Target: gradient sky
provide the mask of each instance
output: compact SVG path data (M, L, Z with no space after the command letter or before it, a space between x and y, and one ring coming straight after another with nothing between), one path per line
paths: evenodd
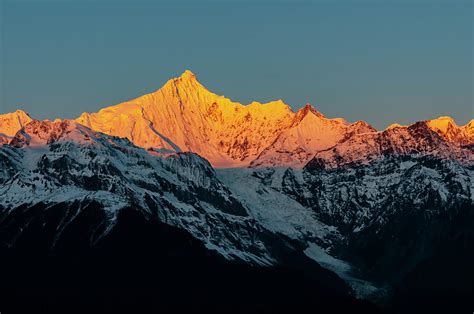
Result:
M350 121L364 120L380 129L394 122L405 124L449 114L461 125L474 118L473 81L474 64L473 55L473 1L450 0L310 1L139 1L86 0L80 1L17 1L0 0L1 39L0 44L0 114L22 108L36 118L74 118L84 111L94 111L156 90L170 78L180 75L186 68L192 70L201 82L212 91L243 103L254 101L265 102L280 98L297 110L309 102L325 115L331 117L343 117Z

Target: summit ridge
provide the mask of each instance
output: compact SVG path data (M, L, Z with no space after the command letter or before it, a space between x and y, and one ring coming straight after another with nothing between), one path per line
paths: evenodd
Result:
M158 90L116 105L109 106L92 113L85 112L73 121L98 132L127 139L137 146L147 149L175 152L191 152L196 153L208 160L214 167L221 168L246 167L288 167L301 168L314 157L333 147L349 146L342 151L364 151L354 159L358 159L362 155L382 154L385 150L365 147L374 139L376 143L388 141L402 147L409 144L396 137L404 131L409 138L416 138L415 133L419 128L394 124L383 131L378 131L366 122L360 120L353 123L348 122L342 118L327 118L309 103L296 112L280 99L266 103L254 102L244 105L209 90L199 82L196 75L191 70L186 70L178 77L170 79ZM435 119L419 122L426 126L425 135L431 137L434 133L451 145L460 149L459 156L467 154L462 147L474 145L474 120L464 126L458 126L452 118L444 116ZM17 132L33 120L25 111L18 110L13 113L0 115L0 143L9 143Z

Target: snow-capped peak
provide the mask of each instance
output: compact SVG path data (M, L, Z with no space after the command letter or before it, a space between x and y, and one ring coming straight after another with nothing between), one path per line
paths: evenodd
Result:
M462 127L463 130L465 134L469 137L474 138L474 119Z
M200 84L193 73L186 70L180 77L169 80L162 88L152 93L121 104L103 109L96 113L83 113L76 121L102 133L128 138L137 145L146 148L163 149L175 151L191 151L199 154L206 158L215 166L239 166L246 165L276 138L281 129L288 127L292 122L294 114L289 107L280 100L264 104L254 102L246 106L213 93Z
M440 119L439 124L433 124L440 127L447 125L449 126L444 129L435 128L429 121L421 121L408 126L392 126L381 132L373 132L351 136L337 144L333 148L323 151L318 152L315 156L315 162L322 165L326 168L332 168L339 167L351 164L364 164L390 156L430 156L443 159L454 159L464 164L472 164L474 161L474 155L471 149L463 144L470 144L462 141L473 140L465 137L458 127L452 124L450 119Z
M447 141L457 145L474 144L474 131L472 131L472 123L471 126L468 124L462 127L459 127L454 120L454 119L448 116L443 116L436 119L431 120L427 120L426 123L429 128L437 133Z
M181 80L196 80L196 76L193 72L189 70L185 70L180 77Z
M319 118L326 118L323 114L316 110L311 104L307 103L305 106L295 113L294 124L296 124L300 122L309 114L311 114Z
M260 154L250 165L254 167L266 167L270 166L279 167L288 167L301 168L313 157L316 152L327 149L335 145L340 141L355 134L370 132L375 130L365 122L361 121L351 124L344 120L338 119L329 119L320 113L309 104L297 112L294 117L291 126L280 133L275 141Z
M295 113L281 100L266 103L254 102L244 105L210 91L199 82L195 74L187 69L181 76L171 79L156 91L117 105L105 108L95 113L84 113L75 121L95 131L128 139L136 145L154 151L181 152L189 151L197 153L207 159L215 167L280 166L288 166L301 167L319 151L326 150L355 135L376 132L374 128L362 120L352 124L341 118L327 118L308 103ZM450 116L422 122L446 141L459 145L474 144L474 123L459 128ZM2 122L5 115L0 117L0 142L5 144L11 140L4 135L11 137L31 119L25 114L18 112L8 116L8 123ZM399 130L406 127L392 125L384 131Z
M84 142L88 142L91 138L95 137L95 132L71 120L57 120L53 121L45 120L42 121L38 120L33 120L27 124L19 131L15 134L10 143L13 147L34 146L42 146L50 144L60 140L67 140L79 143Z
M16 132L33 119L25 111L21 110L16 110L15 112L9 113L4 114L0 115L0 136L9 137L14 136Z
M430 120L427 121L428 126L432 129L443 133L447 133L450 127L451 128L458 128L458 127L455 122L454 119L448 116L441 116L436 119Z
M394 124L390 124L385 130L395 129L398 128L403 128L407 126L404 126L398 123L392 123Z

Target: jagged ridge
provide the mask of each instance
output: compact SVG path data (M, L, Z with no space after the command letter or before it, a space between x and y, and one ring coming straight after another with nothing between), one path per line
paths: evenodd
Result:
M351 124L341 118L329 119L308 104L296 113L280 100L264 104L255 102L245 106L213 93L200 84L193 72L185 71L180 77L169 80L163 87L156 91L121 104L105 108L96 113L83 113L76 121L96 131L115 136L127 138L136 145L148 149L174 152L187 151L194 152L209 160L212 165L220 168L253 166L258 167L272 166L281 167L289 166L301 168L317 154L342 143L346 147L350 142L351 149L374 158L374 150L367 147L366 143L382 137L402 150L407 145L403 139L397 137L397 133L406 132L411 139L414 126L403 127L398 125L393 125L380 133L362 120ZM474 146L474 120L460 128L449 116L426 121L427 128L437 133L441 138L456 149ZM0 116L0 143L8 143L13 135L32 119L22 111ZM468 161L470 152L464 151L454 155ZM430 132L425 132L424 136L431 137ZM379 153L387 151L383 149L377 149ZM338 151L350 150L342 148ZM417 134L418 141L422 138Z

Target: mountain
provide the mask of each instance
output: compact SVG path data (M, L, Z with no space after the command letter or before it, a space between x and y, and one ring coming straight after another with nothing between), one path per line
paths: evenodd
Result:
M136 207L147 219L159 221L184 230L227 259L258 265L278 265L284 258L275 247L297 240L286 248L303 252L309 240L326 247L338 237L338 233L312 216L312 212L285 195L265 191L269 199L257 199L252 201L248 194L241 195L233 186L239 182L231 172L222 178L222 172L217 173L205 159L193 153L163 153L137 147L128 140L96 132L72 120L41 121L32 120L13 137L8 145L0 146L0 192L3 196L0 202L1 226L6 233L2 233L2 243L7 247L15 247L30 226L30 215L37 212L38 218L55 226L49 245L53 251L66 231L83 213L91 208L101 217L88 232L86 244L93 245L113 229L121 210ZM251 169L240 172L248 185L257 180ZM53 222L49 222L47 218L49 212L59 216ZM306 231L302 233L301 216L305 219ZM291 227L288 218L289 214L296 219ZM267 206L272 198L275 203L270 211ZM308 232L315 234L312 238L301 237ZM233 183L222 183L234 176ZM251 192L259 191L252 187ZM240 182L244 188L246 182Z
M340 118L327 118L309 104L295 113L281 101L243 105L212 93L202 86L188 70L180 77L170 80L158 91L95 113L84 113L76 120L37 121L21 111L0 116L0 237L0 268L9 270L0 298L24 302L25 295L41 307L53 304L63 311L62 299L71 302L75 295L83 296L86 308L105 295L104 307L118 309L143 305L143 310L172 308L179 302L188 310L201 306L207 311L225 312L234 301L245 306L235 311L258 311L291 312L309 305L328 311L355 309L377 312L384 310L363 299L401 313L471 311L474 255L474 120L461 127L448 117L416 122L407 126L394 124L379 132L363 121L350 123ZM37 282L50 282L42 295ZM215 298L226 301L212 308Z
M367 163L374 160L388 156L411 155L433 156L444 159L455 159L466 165L472 165L474 162L474 149L471 143L474 139L466 130L468 130L468 125L462 128L460 128L446 121L453 121L449 119L438 119L418 122L409 126L401 126L395 125L391 126L384 131L355 135L344 140L331 148L317 152L311 163L315 164L318 163L323 167L339 167L348 164L356 164Z
M262 151L256 159L251 162L251 166L255 167L270 166L274 166L278 167L285 166L299 167L307 162L314 156L316 152L327 149L335 145L340 141L353 135L377 131L366 123L362 121L350 124L343 120L339 119L329 119L314 109L311 105L307 104L306 106L296 113L290 126L280 132L280 133L273 143Z
M427 124L430 129L438 133L442 137L446 140L457 145L474 145L474 120L471 120L469 123L462 127L457 126L454 120L450 117L443 116L436 119L427 121Z
M274 140L275 133L289 125L293 114L289 107L281 101L272 102L267 104L253 103L247 106L232 101L224 97L213 94L200 84L193 73L186 71L181 77L170 80L158 91L121 104L103 109L96 113L83 113L76 121L100 132L117 136L129 138L136 145L147 148L162 148L174 152L187 151L195 152L208 160L215 166L224 167L245 165Z
M341 119L328 119L308 105L296 113L280 100L264 104L254 102L245 106L212 93L199 83L192 72L186 70L181 77L170 80L158 91L121 104L103 109L96 113L83 113L76 121L97 131L129 139L138 146L148 148L152 147L174 151L192 151L208 159L213 166L222 168L247 166L251 164L260 166L276 164L301 167L313 156L315 151L334 145L337 141L354 133L366 132L374 129L361 121L351 125Z
M158 306L161 310L192 309L198 306L210 311L232 310L227 307L234 294L244 298L239 306L256 313L260 307L282 312L311 305L321 308L359 308L371 312L380 312L376 307L357 300L350 295L353 290L335 274L323 268L304 252L306 245L293 237L267 229L279 218L274 215L265 225L256 220L258 208L242 203L219 178L215 171L207 161L193 153L165 153L136 147L128 140L96 132L72 120L41 121L33 120L16 133L8 144L0 147L0 194L0 267L9 269L8 275L4 275L0 303L15 310L25 309L25 298L31 307L39 306L50 311L64 311L78 294L82 297L79 308L101 296L106 308L118 310L134 305L146 310ZM319 241L324 244L326 235L330 236L330 229L314 219L314 228L318 229ZM167 297L161 301L150 297L151 292ZM221 300L213 305L208 293ZM308 299L311 292L320 295ZM275 303L274 296L278 296L282 301ZM156 281L140 280L136 278L149 278ZM36 285L43 281L42 289Z
M259 264L273 264L276 260L262 242L255 238L254 233L265 233L249 216L244 207L217 178L213 169L207 161L192 153L181 153L162 155L153 151L148 152L131 144L128 140L97 133L73 121L68 120L51 122L33 120L14 136L9 145L4 145L0 151L0 162L2 170L0 178L2 196L0 207L9 210L2 220L13 218L25 207L45 206L46 210L59 204L65 209L52 245L60 239L63 230L75 219L82 209L92 204L99 204L104 218L96 230L91 230L90 240L92 244L105 235L113 226L120 209L129 206L140 208L147 216L187 230L195 237L201 240L210 248L216 249L229 258ZM18 226L18 230L10 234L11 238L2 237L3 242L13 246L21 235L22 226ZM227 228L232 228L236 233L229 235Z
M14 112L0 115L0 144L8 143L12 136L14 136L18 130L19 130L25 125L32 120L30 116L25 112L21 110L17 110Z
M325 225L335 227L338 233L326 250L315 255L315 259L329 269L333 270L346 280L353 283L362 278L366 283L357 287L360 291L364 291L369 298L383 303L388 302L401 313L412 313L428 311L439 312L450 310L461 313L471 307L474 257L474 168L455 159L442 156L419 154L407 151L357 163L338 163L333 167L325 167L323 162L316 158L309 162L302 170L288 169L282 171L254 170L263 187L291 197L303 207L312 210L315 218ZM305 221L301 221L298 226L301 233L307 232ZM345 273L346 264L341 262L347 262L353 272ZM296 220L293 216L285 225L291 225Z
M459 128L451 117L446 117L420 122L428 129L413 136L415 125L405 127L395 124L380 133L362 120L351 124L340 118L329 119L308 104L296 113L280 100L264 104L254 102L246 106L213 93L200 84L193 72L185 71L180 77L169 80L163 87L154 92L120 104L102 109L96 113L84 113L75 121L96 131L115 136L127 138L137 146L167 152L193 152L207 159L216 168L243 167L285 167L302 168L312 157L330 154L324 152L336 146L342 150L346 149L362 151L362 155L371 154L373 159L376 149L381 154L387 153L387 147L395 149L418 149L416 142L423 137L422 141L429 141L433 132L440 136L447 146L453 146L460 159L469 159L465 152L474 144L474 132L473 121ZM7 122L0 123L0 131L10 137L32 118L20 111L2 116ZM368 148L371 142L375 145L389 145L386 147ZM412 139L405 145L405 135ZM10 139L3 137L1 141L5 144ZM352 159L342 152L345 158ZM357 154L356 159L363 158ZM411 148L404 147L412 144Z
M196 77L191 71L185 71L180 77L169 80L162 88L152 93L118 105L105 108L96 113L83 113L76 121L97 131L116 136L129 138L137 146L177 152L184 151L194 152L207 159L215 167L221 168L238 167L292 167L301 168L319 152L327 150L342 141L358 141L366 137L379 137L380 133L364 121L349 123L342 118L329 119L308 104L296 113L280 100L264 104L255 102L245 106L211 92L198 82ZM459 146L473 145L474 141L472 122L459 128L450 117L441 117L437 119L425 121L427 128L441 136L446 142ZM393 133L392 129L409 129L408 134L415 127L403 127L394 125L381 133L387 139ZM387 140L396 145L404 141L401 137ZM425 136L431 136L425 131Z

